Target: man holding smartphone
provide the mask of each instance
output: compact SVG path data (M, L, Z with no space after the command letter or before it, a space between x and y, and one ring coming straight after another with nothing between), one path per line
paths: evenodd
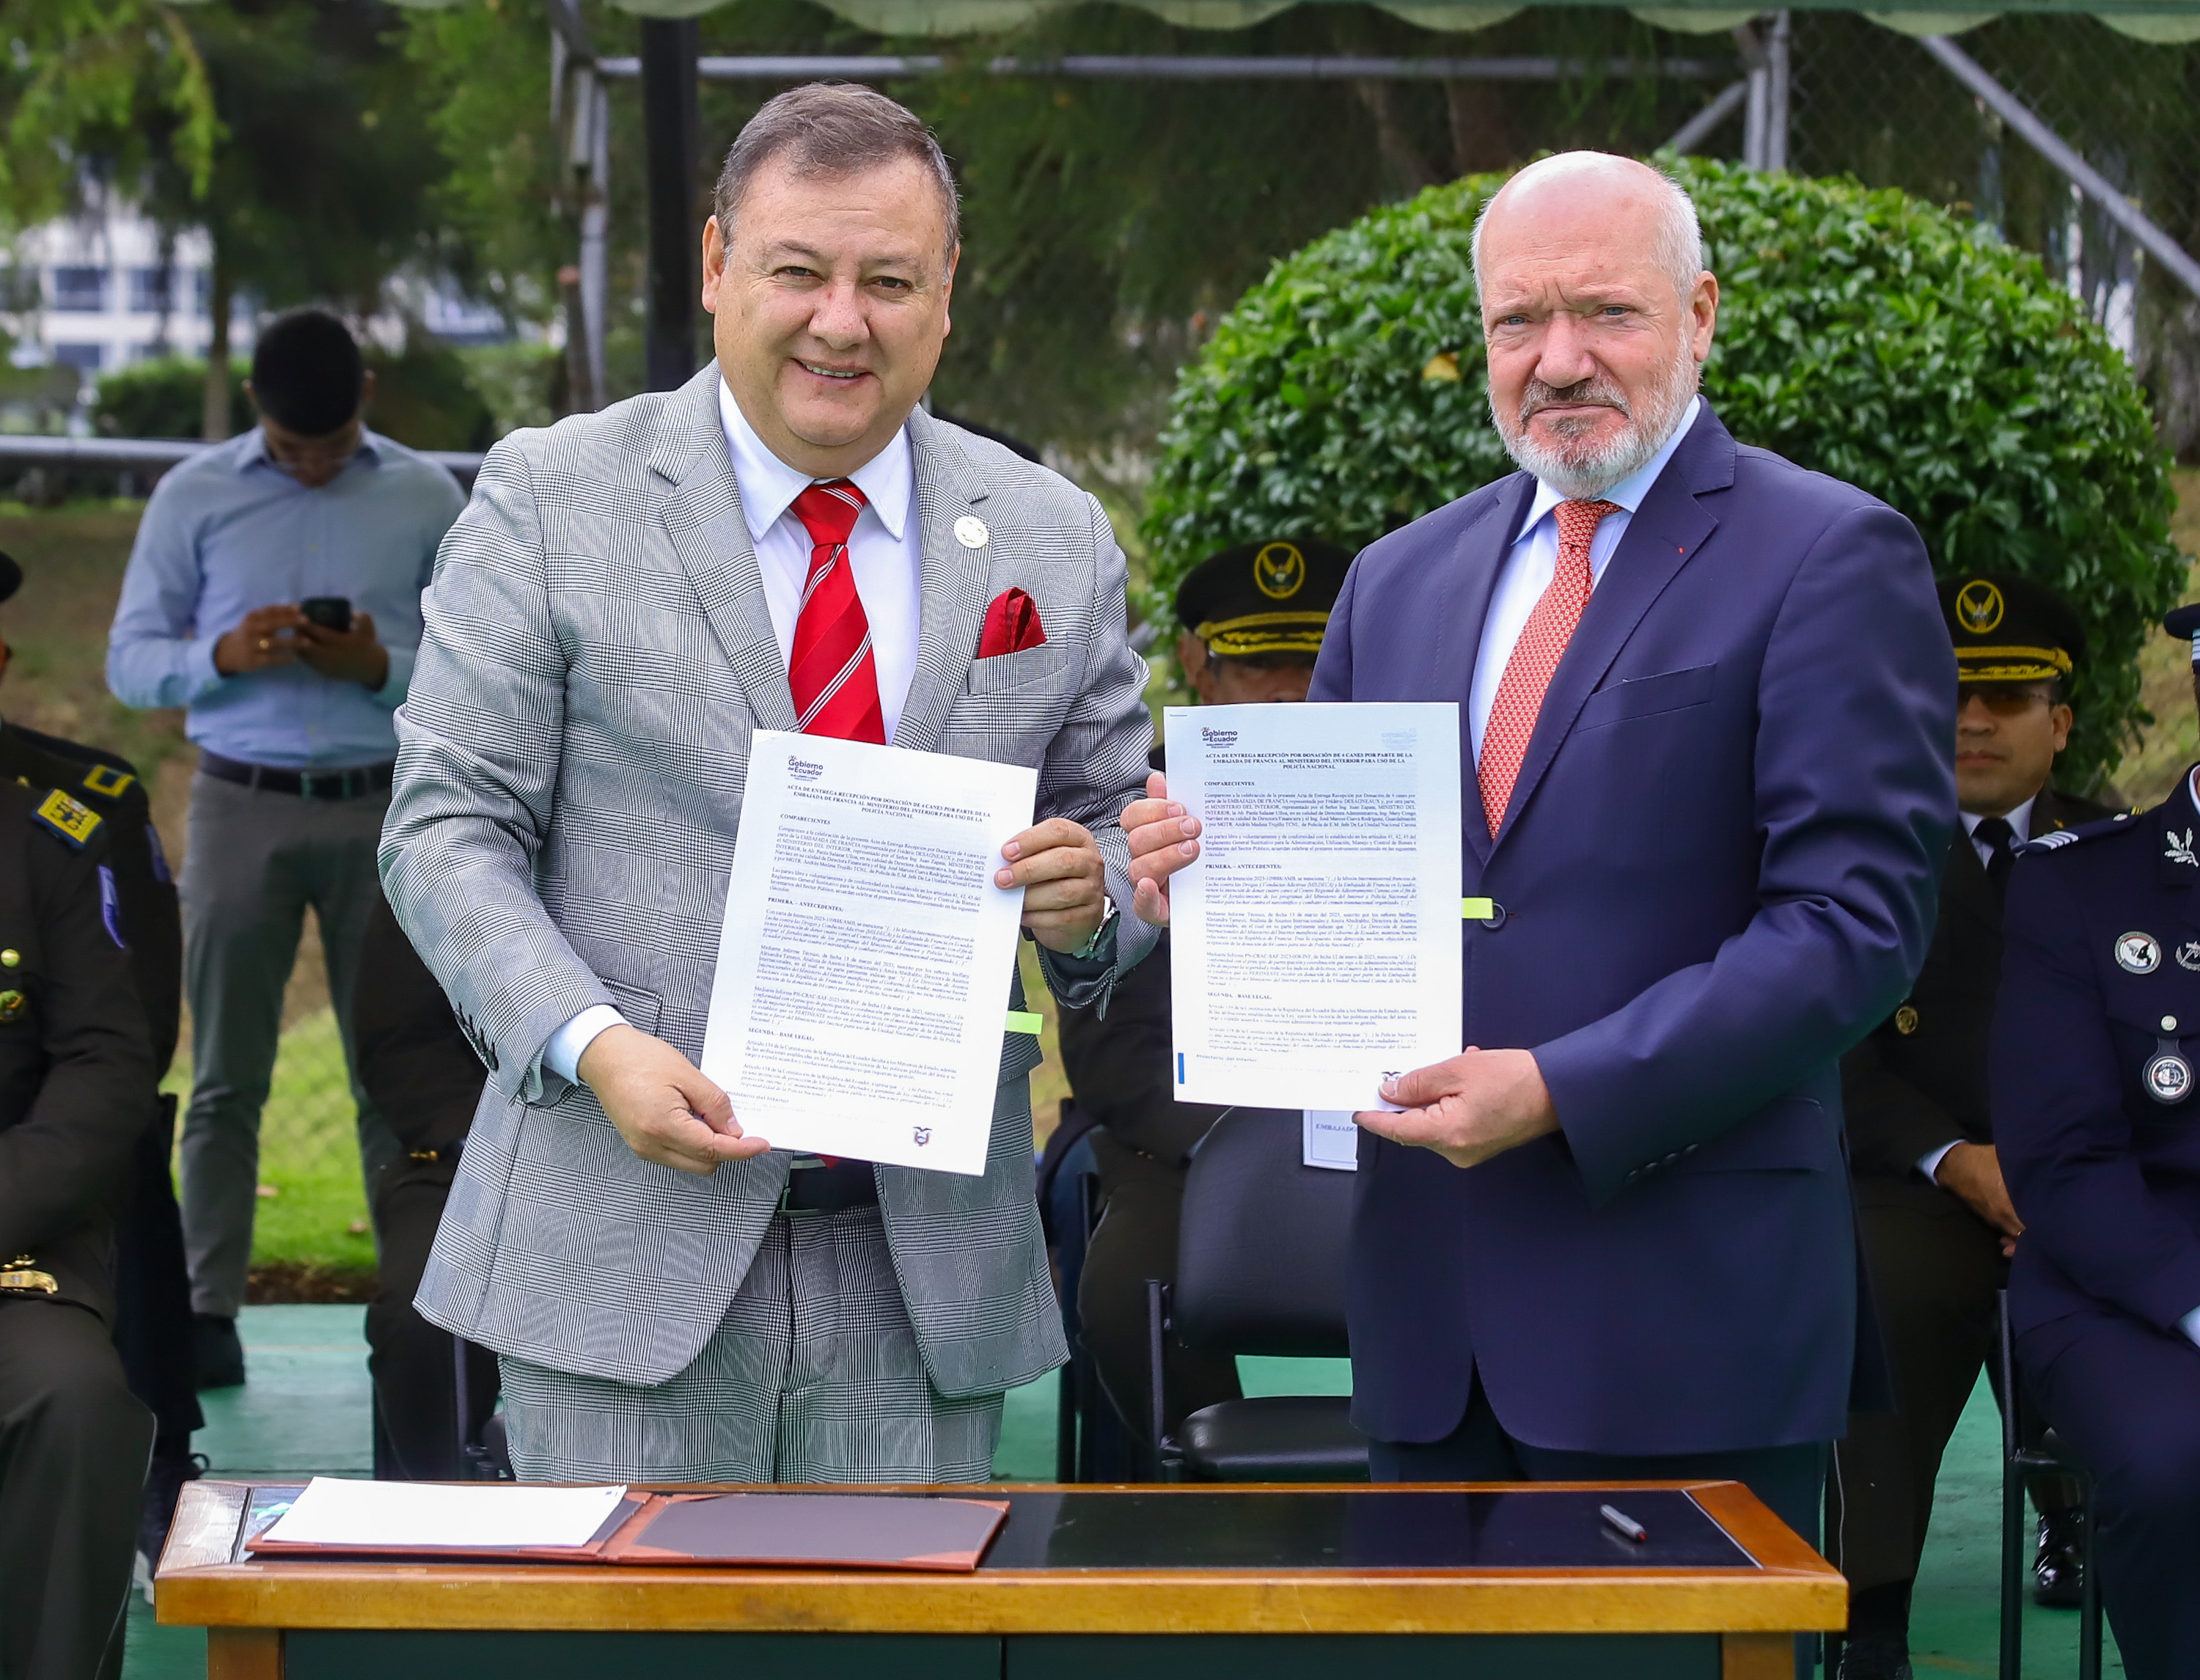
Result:
M194 1086L182 1133L183 1221L191 1275L200 1386L231 1386L245 1376L234 1321L244 1294L256 1200L259 1122L275 1059L284 994L309 904L319 925L332 1002L352 1073L363 1168L370 1186L398 1146L358 1081L349 1010L359 950L379 893L374 860L396 751L391 715L407 694L421 630L420 601L442 538L465 502L448 471L363 425L373 383L348 329L332 314L305 309L277 319L259 337L248 388L261 416L257 428L169 471L146 506L109 641L108 678L116 697L136 707L186 706L188 735L198 747L182 884Z

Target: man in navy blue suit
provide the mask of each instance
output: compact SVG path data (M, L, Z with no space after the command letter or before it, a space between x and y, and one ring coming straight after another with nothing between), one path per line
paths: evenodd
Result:
M2004 916L2005 954L1990 1057L1992 1129L2011 1198L2023 1227L2011 1263L2009 1305L2021 1363L2045 1418L2094 1477L2100 1592L2132 1680L2184 1680L2200 1672L2200 767L2193 767L2154 810L2042 836L2019 852ZM2194 642L2196 700L2200 700L2200 605L2172 612L2164 628Z
M1907 521L1864 493L1735 442L1695 393L1719 302L1687 196L1644 165L1573 153L1524 169L1490 204L1476 241L1493 417L1522 471L1380 540L1358 557L1331 621L1311 699L1460 702L1466 895L1495 901L1488 921L1464 925L1466 1053L1394 1082L1400 1113L1364 1113L1349 1284L1356 1424L1371 1437L1379 1479L1738 1477L1805 1537L1816 1534L1825 1444L1844 1429L1855 1361L1858 1263L1840 1127L1838 1058L1899 1002L1925 956L1951 828L1955 663L1921 541ZM1138 870L1194 845L1158 789L1124 814ZM1139 884L1140 914L1161 914L1160 884Z

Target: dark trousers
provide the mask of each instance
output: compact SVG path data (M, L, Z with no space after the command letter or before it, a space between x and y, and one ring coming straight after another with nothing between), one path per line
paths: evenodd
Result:
M0 1675L9 1680L111 1680L121 1671L123 1612L130 1587L140 1497L155 1430L151 1414L129 1391L106 1325L92 1312L71 1303L0 1297Z
M170 1165L175 1121L175 1098L163 1096L154 1120L132 1153L126 1202L116 1229L114 1341L132 1391L154 1412L161 1451L179 1454L187 1450L190 1435L204 1424L197 1396L190 1281Z
M2104 1308L2097 1315L2057 1320L2020 1338L2019 1355L2048 1421L2093 1474L2098 1530L2096 1544L2105 1610L2131 1680L2188 1680L2200 1673L2200 1347Z
M1370 1441L1371 1480L1379 1482L1729 1479L1741 1482L1805 1541L1817 1544L1826 1452L1823 1443L1667 1455L1618 1455L1536 1447L1509 1436L1496 1416L1478 1379L1464 1418L1450 1436L1428 1443ZM1809 1680L1816 1663L1816 1638L1806 1636L1797 1640L1797 1680Z
M458 1480L471 1474L460 1454L456 1405L456 1338L421 1318L412 1305L454 1174L455 1161L422 1162L401 1156L377 1180L372 1206L380 1255L379 1284L365 1318L376 1412L375 1474L378 1479ZM469 1343L466 1346L469 1411L467 1438L477 1440L499 1396L499 1375L495 1356Z
M1153 1278L1173 1285L1186 1166L1166 1166L1097 1132L1091 1134L1104 1209L1089 1244L1079 1286L1078 1307L1083 1337L1102 1384L1132 1433L1143 1443L1150 1434L1150 1363L1146 1280ZM1166 1425L1173 1433L1189 1412L1242 1396L1233 1356L1191 1352L1169 1338L1165 1341L1164 1357L1170 1414Z
M1861 1230L1875 1303L1893 1371L1898 1410L1852 1415L1847 1438L1835 1444L1827 1501L1827 1556L1847 1576L1854 1594L1915 1580L1931 1519L1936 1479L1945 1449L1987 1360L1995 1334L1997 1292L2005 1285L2008 1270L1996 1233L1953 1197L1921 1184L1876 1195L1872 1185L1859 1190ZM2046 1474L2031 1483L2034 1502L2045 1512L2077 1504L2079 1493L2068 1478Z

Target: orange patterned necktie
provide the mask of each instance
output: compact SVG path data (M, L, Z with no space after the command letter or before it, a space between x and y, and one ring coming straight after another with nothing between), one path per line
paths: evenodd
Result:
M1619 508L1608 501L1573 500L1561 502L1554 510L1559 538L1553 577L1531 612L1508 659L1486 726L1477 770L1489 834L1497 835L1525 755L1548 686L1578 624L1592 593L1591 550L1600 521Z
M812 551L788 663L789 687L801 732L884 745L885 735L870 629L853 577L847 544L866 499L853 482L841 479L810 485L796 497L792 506L812 541Z

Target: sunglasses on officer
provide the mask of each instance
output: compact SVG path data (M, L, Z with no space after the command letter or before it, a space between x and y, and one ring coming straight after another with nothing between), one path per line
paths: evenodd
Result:
M2051 706L2058 702L2057 684L2041 682L2027 683L1987 682L1962 684L1959 693L1959 711L1975 697L1992 716L2004 719L2020 717L2039 706Z

